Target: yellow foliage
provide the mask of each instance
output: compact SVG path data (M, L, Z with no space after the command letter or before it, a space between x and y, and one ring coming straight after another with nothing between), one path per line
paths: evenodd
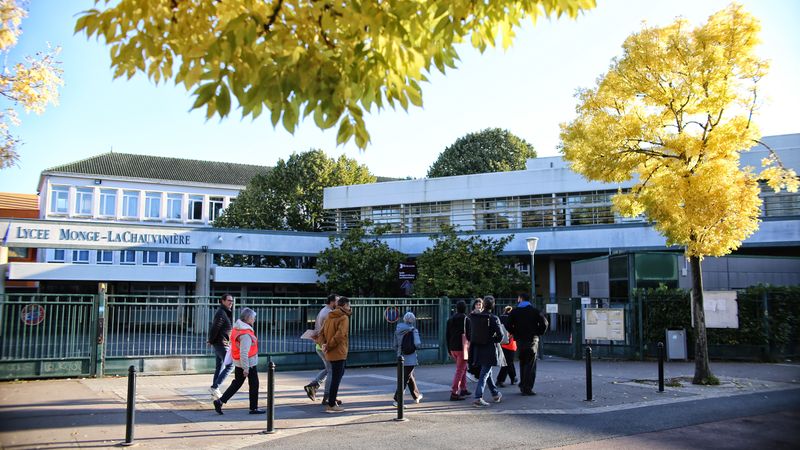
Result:
M256 117L268 109L273 127L280 123L291 133L302 118L312 114L319 128L338 127L337 142L343 143L354 137L359 148L365 148L370 140L363 117L371 108L422 106L421 84L434 69L441 72L455 67L458 57L454 45L467 41L482 51L498 42L504 47L509 47L522 20L565 15L575 18L580 12L595 7L595 0L489 0L407 0L318 2L303 0L180 0L95 0L95 8L81 13L74 31L103 38L110 48L114 77L129 77L140 71L156 82L169 79L184 85L195 98L193 108L206 108L206 115L228 116L235 98L243 115Z
M59 52L58 48L40 53L33 57L26 57L24 63L20 62L10 68L6 68L0 76L0 93L5 100L11 103L4 111L0 111L0 169L14 165L17 159L16 147L18 140L11 134L9 125L19 125L19 120L15 108L20 105L28 112L42 113L48 104L58 104L58 87L63 84L59 63L55 59ZM26 16L26 12L16 0L0 0L0 51L6 51L15 45L21 32L20 26L22 19Z
M581 90L578 94L577 119L561 126L562 152L574 170L590 179L608 182L637 181L629 193L618 193L613 199L614 210L625 216L644 214L667 239L668 245L685 246L687 256L721 256L734 250L758 228L760 207L758 180L765 180L772 189L798 190L798 179L794 171L784 169L775 157L767 158L760 174L739 166L740 153L753 146L760 136L752 118L756 108L756 85L769 66L754 53L761 25L738 5L734 4L710 17L705 24L693 29L682 18L665 27L647 27L625 39L622 57L614 59L608 72L599 79L596 88Z

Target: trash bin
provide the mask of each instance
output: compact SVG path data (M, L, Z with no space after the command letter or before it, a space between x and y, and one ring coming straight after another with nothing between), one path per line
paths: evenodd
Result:
M688 360L687 351L686 333L685 329L678 329L674 330L666 330L666 360Z

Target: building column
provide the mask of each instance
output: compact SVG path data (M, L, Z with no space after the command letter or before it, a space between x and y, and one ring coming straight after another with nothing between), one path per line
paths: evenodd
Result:
M204 246L204 249L196 253L196 260L195 303L194 314L192 320L192 329L195 334L207 334L209 323L209 309L211 290L210 291L211 274L211 270L213 262L213 255Z
M5 289L7 269L8 257L8 247L0 246L0 296L5 295Z
M556 298L557 294L556 275L556 262L551 256L549 259L549 303L558 303ZM556 324L557 317L557 313L551 313L549 318L550 326L551 330L555 331L557 327L557 322Z

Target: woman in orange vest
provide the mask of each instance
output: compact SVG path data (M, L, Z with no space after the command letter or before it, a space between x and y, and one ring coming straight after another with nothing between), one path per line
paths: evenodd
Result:
M257 408L259 388L259 381L257 369L258 357L258 341L253 330L256 314L251 308L242 308L239 319L233 326L230 337L232 358L235 366L235 378L220 399L213 401L215 411L219 414L223 414L222 407L241 387L246 377L249 385L249 398L250 414L264 414L265 411Z
M507 377L512 385L517 384L517 375L514 362L515 354L517 350L517 344L512 335L509 335L509 344L501 344L502 350L507 363L506 366L501 367L497 377L496 384L497 387L505 387L505 381ZM506 327L508 327L508 316L512 310L512 306L506 306L500 318L502 324Z

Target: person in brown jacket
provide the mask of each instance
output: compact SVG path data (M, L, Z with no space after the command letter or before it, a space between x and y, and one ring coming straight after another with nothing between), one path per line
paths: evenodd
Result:
M349 299L343 296L338 299L336 309L329 313L320 333L319 340L326 358L330 362L332 369L330 377L330 391L328 397L328 402L325 411L329 413L339 413L345 411L337 402L338 389L345 371L345 367L349 346L349 318L352 313Z

